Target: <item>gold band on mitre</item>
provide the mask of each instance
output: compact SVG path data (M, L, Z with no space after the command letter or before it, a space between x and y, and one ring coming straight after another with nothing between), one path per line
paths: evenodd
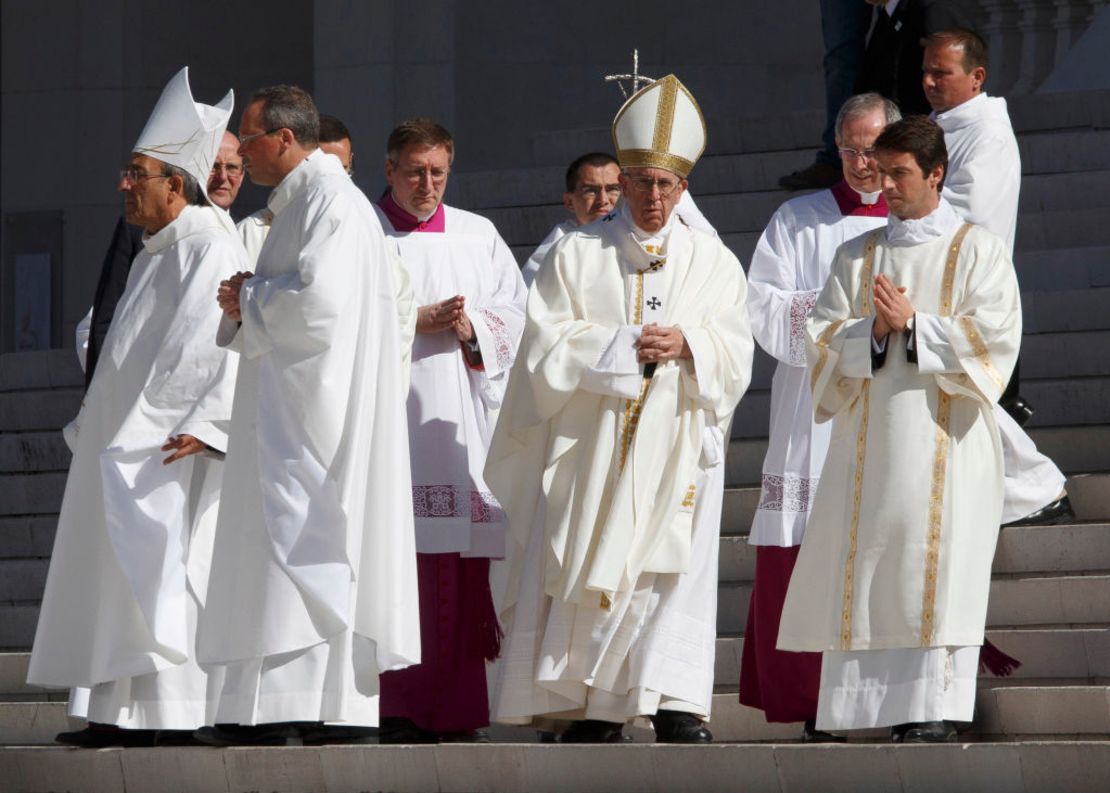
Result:
M612 134L618 161L622 167L656 167L666 169L685 179L704 150L706 142L706 125L701 111L692 93L671 73L640 90L627 100L617 113L612 125Z

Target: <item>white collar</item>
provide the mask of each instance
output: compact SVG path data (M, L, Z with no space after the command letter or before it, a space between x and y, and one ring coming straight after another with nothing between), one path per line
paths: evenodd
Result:
M267 206L274 216L278 215L311 180L318 175L337 174L347 174L337 157L331 156L317 148L311 152L296 166L292 169L272 191L267 201Z
M144 233L142 241L145 250L153 254L197 232L212 228L224 228L217 213L222 212L219 208L211 206L186 205L174 220L152 235Z
M891 211L885 231L885 239L890 245L902 247L921 244L951 233L962 224L963 220L947 201L942 197L937 207L930 214L918 219L902 220Z

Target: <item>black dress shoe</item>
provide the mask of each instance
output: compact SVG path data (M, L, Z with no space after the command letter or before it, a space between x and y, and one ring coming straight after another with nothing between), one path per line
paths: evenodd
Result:
M202 746L206 745L195 738L194 730L178 730L157 730L153 740L153 745L159 747L170 746L174 747L195 746Z
M1075 513L1069 498L1065 493L1061 498L1022 518L1003 525L1003 528L1011 527L1041 525L1058 525L1072 522L1075 518Z
M559 737L559 743L616 743L623 742L623 724L591 719L587 719L573 722Z
M193 732L193 737L201 743L212 746L277 746L302 745L301 734L301 726L316 726L310 723L276 722L256 725L226 724L202 727Z
M927 722L900 724L892 728L891 740L896 743L943 743L955 741L957 734L954 724L947 721L931 721Z
M477 729L470 731L465 731L442 733L438 733L438 739L440 743L491 743L488 731L481 729Z
M1034 414L1034 408L1023 398L1019 395L1014 394L999 401L1000 407L1011 416L1016 423L1022 428Z
M659 743L705 744L712 743L713 739L712 734L701 719L693 714L681 711L661 710L650 717Z
M843 177L843 168L821 162L816 162L802 170L793 172L779 179L779 185L783 188L789 190L819 189L831 187L840 181Z
M143 729L125 729L115 725L91 722L83 730L62 732L55 736L55 742L83 748L126 747L151 747L155 745L155 730Z
M815 722L815 718L805 721L801 738L801 743L844 743L847 739L842 736L838 736L828 732L816 729Z
M439 742L439 736L435 732L422 729L409 719L401 717L383 717L379 732L379 744L434 744Z
M379 740L379 729L374 727L349 725L318 724L313 726L301 728L300 733L302 744L308 746L346 744L377 744Z

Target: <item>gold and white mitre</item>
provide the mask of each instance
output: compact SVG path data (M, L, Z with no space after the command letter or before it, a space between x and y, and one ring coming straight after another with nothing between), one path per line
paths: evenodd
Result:
M195 178L207 199L206 186L234 105L234 94L232 90L215 106L194 102L188 80L188 67L183 67L166 85L132 151L183 169Z
M706 144L706 127L700 108L691 93L674 75L670 74L633 94L618 111L612 125L612 133L617 159L622 167L649 167L666 169L685 179L703 152Z

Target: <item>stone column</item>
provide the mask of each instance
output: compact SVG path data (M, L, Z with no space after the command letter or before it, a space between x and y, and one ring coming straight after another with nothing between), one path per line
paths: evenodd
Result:
M987 91L993 95L1007 95L1018 78L1022 46L1021 35L1018 30L1019 5L1016 0L984 0L980 3L985 21L983 25L982 33L988 44L990 66L988 70Z
M1010 92L1015 95L1032 93L1039 84L1051 71L1055 63L1056 40L1057 32L1053 23L1056 12L1054 0L1018 0L1020 15L1018 26L1021 36L1021 57L1019 69L1019 75Z

